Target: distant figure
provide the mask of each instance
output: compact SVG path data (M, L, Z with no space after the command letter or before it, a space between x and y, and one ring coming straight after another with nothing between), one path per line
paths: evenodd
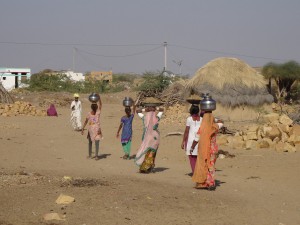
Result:
M82 108L81 101L79 101L79 94L75 93L74 96L74 101L72 101L71 106L72 107L70 107L72 111L71 112L71 120L72 126L75 131L80 131L82 127L81 118Z
M100 125L100 116L102 105L101 99L100 98L98 104L96 103L92 103L91 106L92 111L88 113L88 114L84 123L81 134L84 134L84 129L87 124L89 124L87 137L89 142L88 145L88 158L92 158L92 144L94 141L95 145L95 158L96 160L100 159L98 153L99 155L99 149L100 139L103 137L102 132Z
M55 104L51 104L49 108L47 110L47 115L50 116L58 116L56 109L54 105Z
M120 135L119 134L121 129L122 129L121 142L123 148L124 154L123 159L130 159L131 144L132 136L132 124L136 108L136 104L134 104L133 108L133 112L131 112L131 107L125 107L125 111L126 115L121 118L121 122L118 129L116 137L119 138ZM122 128L123 126L123 130Z

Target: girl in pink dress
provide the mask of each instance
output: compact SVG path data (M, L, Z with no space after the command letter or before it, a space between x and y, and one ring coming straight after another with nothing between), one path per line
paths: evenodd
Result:
M92 111L88 113L84 124L82 130L82 134L84 133L84 129L87 124L89 124L87 137L89 141L88 148L88 158L91 158L92 156L92 143L95 142L95 159L98 160L99 158L99 143L102 136L102 133L100 125L100 117L101 109L102 103L101 105L101 100L99 100L99 104L95 103L91 104L91 107Z

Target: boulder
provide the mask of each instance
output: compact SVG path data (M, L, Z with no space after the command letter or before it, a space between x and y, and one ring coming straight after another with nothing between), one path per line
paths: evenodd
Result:
M246 147L245 145L246 150L255 149L257 149L258 145L259 144L255 141L253 140L249 140L247 141L246 142Z
M284 152L284 145L286 145L282 142L279 142L275 144L275 150L278 152Z
M290 152L291 153L296 152L296 148L288 143L284 143L284 151Z
M300 136L295 136L297 135L293 134L288 138L287 142L294 145L299 144L300 144Z
M277 144L278 142L279 144L280 139L281 138L277 137L273 139L273 143Z
M260 140L257 142L258 147L261 148L267 148L271 147L271 146L273 143L271 139L265 138Z
M278 121L279 119L279 114L275 113L269 113L271 114L267 114L263 116L265 122L267 123L271 123L275 121Z
M245 144L242 137L240 136L231 136L227 138L228 142L228 146L229 146L234 149L240 149L244 148Z
M265 137L269 138L273 140L277 137L280 138L281 138L281 133L277 126L272 126L270 130L269 127L266 131L265 129Z
M255 131L256 132L251 131L246 134L247 140L258 140L257 132Z
M284 114L279 117L279 121L281 124L288 125L288 126L292 124L293 122L293 120L288 117L288 116Z
M43 217L45 221L49 221L54 220L62 221L65 220L62 215L61 215L57 213L48 213L43 216Z
M288 125L280 124L279 124L276 126L280 129L279 130L288 134L290 134L292 128Z
M297 136L300 136L300 125L296 124L292 127L292 130L290 132L291 136L293 134Z
M250 132L257 132L259 130L259 126L257 125L252 125L248 127L247 131Z
M287 133L283 132L281 134L281 141L284 142L288 142L289 137Z

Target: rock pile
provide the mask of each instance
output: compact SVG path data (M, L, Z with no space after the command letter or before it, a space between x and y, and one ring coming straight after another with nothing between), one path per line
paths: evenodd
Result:
M10 104L1 104L0 102L0 116L8 117L13 116L23 115L42 116L47 116L46 110L41 109L37 108L29 103L27 102L19 101L14 102L16 103Z
M284 114L280 115L276 113L271 113L263 116L264 124L260 125L252 125L248 127L245 131L241 131L237 132L234 136L230 136L220 135L216 141L221 145L226 145L232 148L237 149L243 149L250 150L248 149L270 148L274 149L279 152L295 152L300 149L300 125L293 125L293 121L288 116Z
M165 112L161 121L162 124L165 124L176 123L184 126L186 122L186 120L189 115L188 111L185 105L176 104L175 105L168 107L165 111Z

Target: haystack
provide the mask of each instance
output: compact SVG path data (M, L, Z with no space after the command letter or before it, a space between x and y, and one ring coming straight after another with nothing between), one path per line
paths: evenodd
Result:
M0 83L0 103L5 103L9 104L14 102L12 98L5 88L3 86L1 82Z
M246 106L257 106L273 102L273 97L268 93L265 78L254 69L244 62L235 58L218 58L211 61L197 71L192 79L187 84L186 91L188 94L195 93L200 95L202 93L210 93L215 100L222 105L227 107Z

